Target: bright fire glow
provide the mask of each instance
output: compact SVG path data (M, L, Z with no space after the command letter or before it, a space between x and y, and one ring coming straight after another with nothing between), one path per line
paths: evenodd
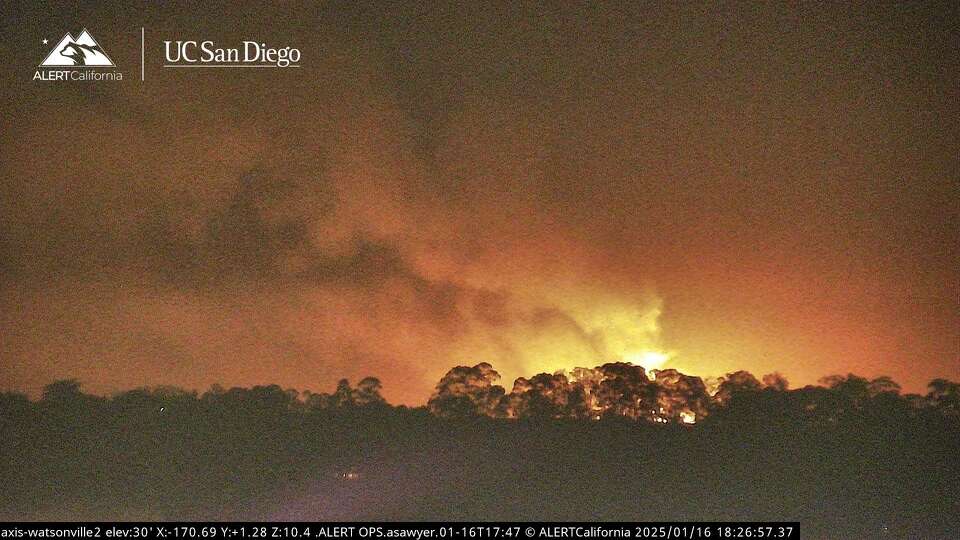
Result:
M669 359L669 355L665 353L656 351L643 351L641 352L625 354L623 359L630 363L644 367L647 371L661 368Z
M517 324L510 328L478 326L479 331L457 342L453 361L465 365L471 365L480 359L494 365L507 383L517 377L541 373L569 372L577 367L594 367L610 362L625 362L640 366L646 370L661 369L673 356L661 349L659 319L662 302L656 297L624 299L606 291L593 289L560 295L561 287L536 288L514 299L513 316Z

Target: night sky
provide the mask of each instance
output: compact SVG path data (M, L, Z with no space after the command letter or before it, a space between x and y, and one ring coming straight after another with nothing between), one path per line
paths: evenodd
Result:
M797 387L831 374L889 375L913 392L935 377L960 378L960 72L957 4L879 5L622 3L597 5L297 3L268 6L210 2L203 8L187 4L57 7L28 3L3 6L3 72L0 108L0 389L32 393L58 378L79 378L88 392L107 393L144 385L223 386L265 384L329 391L340 377L378 376L390 401L422 405L438 379L453 365L488 361L506 378L621 360L709 377L744 368L758 375L779 370ZM163 69L163 39L210 39L232 47L246 38L302 50L301 69ZM30 80L51 44L86 27L97 39L125 77L120 82L46 82ZM146 33L146 81L139 81L141 25Z

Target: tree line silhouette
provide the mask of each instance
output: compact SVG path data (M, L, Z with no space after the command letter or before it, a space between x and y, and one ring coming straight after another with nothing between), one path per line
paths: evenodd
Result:
M820 385L794 389L777 373L758 378L743 370L707 381L671 369L651 370L620 362L517 379L508 393L490 363L454 367L442 377L425 407L392 406L381 396L382 382L369 376L354 386L342 379L331 393L302 392L273 385L224 389L216 384L203 393L165 386L130 390L107 397L85 394L77 380L60 380L46 386L39 401L11 391L0 395L0 519L160 519L667 520L801 520L805 537L956 538L960 528L960 384L943 379L932 380L925 394L905 394L890 377L867 379L853 374L823 378Z
M834 421L845 415L864 413L906 415L938 414L956 418L960 412L960 384L943 379L931 380L926 395L912 394L900 395L901 387L889 377L880 377L870 380L853 374L826 377L819 382L825 386L810 386L790 391L787 380L778 373L766 374L761 381L747 371L732 372L711 382L712 393L701 377L686 375L674 369L652 370L649 377L643 367L616 361L593 368L576 368L570 372L542 373L529 378L518 378L509 394L495 382L501 377L489 363L454 367L442 378L428 404L429 410L438 416L451 417L487 416L495 418L544 418L599 419L612 416L657 423L677 422L691 424L714 413L779 417L786 415L797 421Z

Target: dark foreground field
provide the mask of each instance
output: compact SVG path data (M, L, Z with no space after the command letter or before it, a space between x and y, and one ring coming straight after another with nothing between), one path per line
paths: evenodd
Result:
M39 402L4 393L0 421L0 520L220 520L800 520L805 538L960 538L960 429L955 417L931 407L919 408L896 396L875 396L852 408L837 400L833 411L815 416L791 409L795 392L759 390L713 411L695 424L645 422L617 417L566 419L441 418L427 410L388 406L381 402L312 407L273 386L198 395L173 391L134 391L108 399L89 396L61 385Z

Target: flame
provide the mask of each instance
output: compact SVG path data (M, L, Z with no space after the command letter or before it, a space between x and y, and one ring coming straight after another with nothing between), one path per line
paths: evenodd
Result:
M661 368L671 358L668 353L658 351L647 350L623 355L622 359L627 362L644 367L648 371Z
M570 368L580 365L596 365L609 361L621 361L639 365L648 370L661 368L670 358L670 354L658 349L660 330L658 320L662 310L662 301L657 298L641 302L624 300L612 295L594 292L577 301L570 297L559 299L557 303L576 323L583 330L583 335L574 340L567 339L555 341L555 347L575 354L558 354L554 357L561 362L553 368ZM590 347L593 358L583 357L585 345ZM589 341L584 343L583 336L589 337ZM572 365L570 359L576 359Z
M610 362L627 362L650 370L662 368L673 356L661 347L659 317L662 311L662 300L654 296L625 298L606 291L581 286L577 293L558 287L540 289L512 296L509 314L512 324L473 327L474 331L458 340L450 356L457 362L468 365L481 359L494 365L506 380L538 373L569 372L577 367L591 367Z

